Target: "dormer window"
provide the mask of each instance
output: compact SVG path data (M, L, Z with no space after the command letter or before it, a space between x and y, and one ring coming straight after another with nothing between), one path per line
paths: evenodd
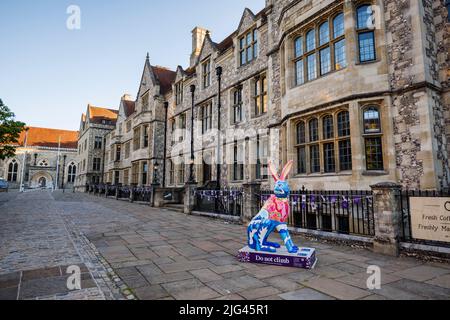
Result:
M240 65L242 66L249 63L258 57L258 32L255 28L239 39L240 57Z
M211 84L211 62L209 59L203 63L202 66L203 85L203 88L208 88Z

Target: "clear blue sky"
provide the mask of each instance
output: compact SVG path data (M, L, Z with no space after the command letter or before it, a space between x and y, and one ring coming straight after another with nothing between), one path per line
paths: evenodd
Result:
M196 25L211 29L213 41L220 41L236 29L245 7L252 9L255 13L264 7L265 0L234 0L222 1L200 0L44 0L37 1L24 0L0 0L0 42L0 97L16 114L17 119L33 126L78 130L80 117L88 103L116 108L123 93L136 95L146 54L150 53L151 63L175 69L177 65L188 66L191 48L191 31ZM67 7L74 4L81 8L81 30L69 31L66 27Z

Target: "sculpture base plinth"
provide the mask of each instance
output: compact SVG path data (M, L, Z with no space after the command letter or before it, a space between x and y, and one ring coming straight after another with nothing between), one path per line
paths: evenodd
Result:
M311 248L300 248L299 252L295 254L291 254L284 248L278 249L276 253L257 252L257 251L251 249L247 246L239 251L238 257L239 261L246 263L251 263L262 264L286 267L290 267L313 270L317 262L316 254L316 250Z

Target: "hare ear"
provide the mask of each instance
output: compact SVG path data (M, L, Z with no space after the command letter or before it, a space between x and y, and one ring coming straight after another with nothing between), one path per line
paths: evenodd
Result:
M270 161L269 160L268 166L269 174L271 174L275 181L276 182L280 180L279 176L278 175L277 171L273 165L274 164Z
M282 173L280 177L280 178L283 182L287 178L289 174L292 169L293 165L293 160L289 161L283 169Z

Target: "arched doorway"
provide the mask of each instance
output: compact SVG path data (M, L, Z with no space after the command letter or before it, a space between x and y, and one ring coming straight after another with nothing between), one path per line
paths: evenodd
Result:
M48 172L42 171L38 171L40 172L32 173L32 177L30 181L30 185L29 186L34 189L34 188L38 188L38 189L42 188L45 189L49 188L49 189L54 187L54 180L50 173Z
M47 181L45 177L41 177L38 182L40 188L46 188L47 184Z

